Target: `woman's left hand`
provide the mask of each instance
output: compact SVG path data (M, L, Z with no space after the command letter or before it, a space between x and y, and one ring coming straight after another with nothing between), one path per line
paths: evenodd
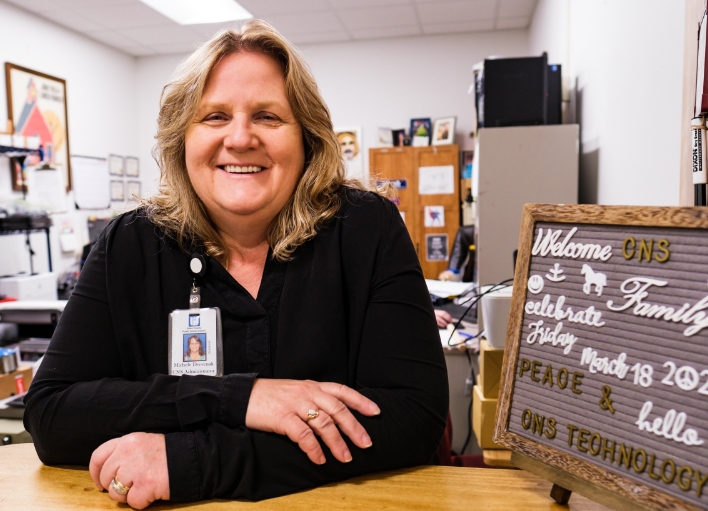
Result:
M169 500L170 493L165 441L164 434L132 433L119 438L109 440L97 448L92 455L89 467L90 475L99 490L107 490L113 500L125 503L136 509L143 509L156 500ZM131 488L126 495L120 495L110 486L114 478L123 485Z

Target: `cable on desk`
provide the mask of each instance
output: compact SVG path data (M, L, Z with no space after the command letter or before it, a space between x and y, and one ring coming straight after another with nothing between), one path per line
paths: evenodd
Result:
M453 329L447 342L448 347L453 347L463 344L461 343L451 344L451 340L455 332L461 324L464 318L474 305L485 295L497 290L508 287L510 282L513 282L514 278L510 278L502 281L471 299L471 303L455 324ZM474 391L471 394L469 403L467 416L468 420L468 432L460 454L464 454L471 440L472 432L472 414ZM472 371L472 365L471 356L467 350L465 350L470 364L471 375L473 378L475 384L476 380ZM471 339L481 336L485 332L483 330Z
M447 342L447 347L453 347L460 344L451 344L450 342L454 334L459 328L464 318L474 305L485 295L497 290L510 286L509 282L513 282L514 278L510 278L500 282L494 285L482 293L471 299L471 303L470 304L455 324L451 332Z

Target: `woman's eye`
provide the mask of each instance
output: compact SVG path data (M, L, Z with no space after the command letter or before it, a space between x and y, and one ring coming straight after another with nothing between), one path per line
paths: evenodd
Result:
M256 119L262 120L268 122L278 122L281 120L275 115L270 113L264 112L262 112L256 115Z
M218 121L225 120L226 116L222 114L218 113L208 114L204 119L204 121Z

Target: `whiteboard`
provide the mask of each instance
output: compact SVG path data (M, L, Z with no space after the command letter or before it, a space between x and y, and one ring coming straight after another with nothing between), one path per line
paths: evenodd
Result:
M72 167L72 177L75 203L79 209L105 209L110 208L109 170L106 158L97 158L72 155L71 159Z

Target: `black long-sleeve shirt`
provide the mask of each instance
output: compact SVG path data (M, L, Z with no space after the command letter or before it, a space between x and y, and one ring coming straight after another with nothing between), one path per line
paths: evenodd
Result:
M208 271L201 281L202 307L219 307L222 313L225 376L169 376L168 371L168 314L175 309L187 309L192 278L188 255L171 242L140 211L122 215L107 227L93 248L26 399L25 426L32 435L40 459L47 464L88 464L92 451L107 440L137 431L165 433L171 500L189 501L214 497L264 499L370 472L428 463L433 456L445 426L448 403L446 370L431 303L410 238L395 205L372 194L344 189L339 214L311 240L297 249L292 260L284 264L268 258L256 300L214 259L208 258ZM337 382L350 386L376 402L382 413L375 417L356 416L372 438L373 446L362 451L345 438L353 456L352 463L339 463L323 444L327 462L318 467L286 436L248 429L244 424L252 383L255 376Z

